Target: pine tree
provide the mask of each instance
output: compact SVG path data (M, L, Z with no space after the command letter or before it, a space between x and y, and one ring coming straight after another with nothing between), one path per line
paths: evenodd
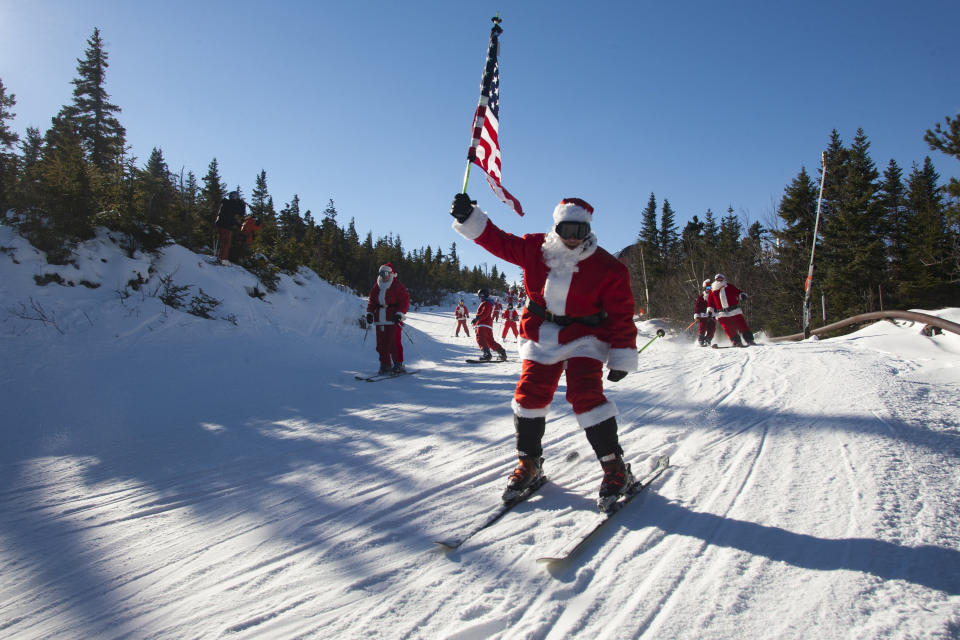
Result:
M12 120L15 115L11 110L16 104L15 94L8 95L1 79L0 82L0 214L4 213L12 205L14 184L17 173L17 158L13 151L13 147L19 140L19 136L11 130L6 121Z
M853 143L844 155L845 161L840 169L843 182L835 186L834 193L839 196L832 215L825 226L825 244L826 263L824 282L829 302L839 318L879 309L879 293L883 286L886 272L883 219L882 210L876 198L878 173L869 155L869 143L862 129L858 129Z
M665 264L669 267L675 266L679 261L679 238L675 220L676 216L668 200L664 199L662 207L659 233L660 247L660 254Z
M61 112L62 116L76 123L88 160L100 170L106 170L112 165L118 164L125 151L125 130L120 124L115 115L121 111L119 107L109 101L109 96L104 89L108 55L104 48L99 29L95 28L92 36L87 42L88 46L83 59L78 59L78 77L72 81L74 87L72 104L63 108Z
M897 284L903 280L908 240L907 231L906 190L903 181L902 171L896 161L891 159L883 175L883 180L878 184L877 201L884 218L884 227L886 231L887 281L893 285L885 290L886 299L885 303L887 307L899 308L901 304Z
M900 281L896 283L901 296L917 305L927 307L951 303L941 299L948 289L950 265L948 260L949 250L949 237L941 191L938 184L939 177L928 156L921 168L915 164L907 182L906 210L907 218L905 225L906 236L905 259Z

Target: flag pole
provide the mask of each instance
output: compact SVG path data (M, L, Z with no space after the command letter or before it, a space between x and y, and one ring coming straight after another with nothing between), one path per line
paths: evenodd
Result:
M814 257L817 238L826 171L826 152L822 152L821 158L822 168L820 188L817 206L811 251L811 255L807 277L805 283L805 291L803 309L803 318L804 322L803 331L805 339L810 337L810 324L811 320L810 305L810 298L812 290L812 284L814 269Z
M468 159L463 182L462 193L466 194L471 168L475 158L475 147L476 139L472 137L470 147L468 153ZM495 31L497 31L502 21L499 10L496 15L490 19L495 26L491 29L491 37ZM485 68L483 78L482 85L487 82L487 65L485 62ZM481 96L481 106L483 103L483 96ZM476 121L474 132L476 135ZM488 57L489 55L489 47L488 49Z

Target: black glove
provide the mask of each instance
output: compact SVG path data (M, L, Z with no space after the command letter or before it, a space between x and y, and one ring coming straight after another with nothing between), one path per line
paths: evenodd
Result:
M394 314L393 318L393 322L397 324L401 323L403 319L403 315L398 312Z
M740 301L747 300L749 296L748 295L746 292L741 292L739 298Z
M471 320L471 324L475 326L477 324L478 320L479 319L475 318Z
M471 200L467 194L463 193L457 193L454 198L451 208L450 213L459 223L465 222L471 214L476 203L476 201Z
M373 324L374 322L374 318L373 314L368 312L366 315L366 320L368 325Z
M607 379L612 382L617 382L621 380L626 376L628 372L620 370L615 370L611 369L608 374Z

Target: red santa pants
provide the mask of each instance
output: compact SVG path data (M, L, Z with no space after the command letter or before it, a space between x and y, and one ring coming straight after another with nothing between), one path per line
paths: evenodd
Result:
M566 400L571 404L575 414L582 414L608 402L603 392L602 362L593 358L575 357L557 363L548 365L529 360L523 360L521 375L516 387L514 399L519 406L525 409L543 409L551 403L566 364Z
M718 317L718 321L731 342L738 334L750 331L743 314L737 314L726 317Z
M502 336L505 339L507 336L508 330L511 330L516 338L518 336L518 332L516 322L508 320L509 321L505 321Z
M225 261L229 259L229 255L231 244L232 230L219 227L217 228L218 234L218 260Z
M459 319L458 322L456 331L455 335L458 337L462 327L468 338L470 334L467 326L466 319Z
M398 364L403 362L400 341L400 329L398 325L394 324L376 326L377 344L377 351L379 358L381 367L390 367L394 364Z
M712 340L715 333L716 326L716 322L714 318L703 318L699 320L699 336L701 339Z
M500 344L496 342L491 328L489 327L477 325L476 328L476 340L481 349L490 349L498 352L503 349Z

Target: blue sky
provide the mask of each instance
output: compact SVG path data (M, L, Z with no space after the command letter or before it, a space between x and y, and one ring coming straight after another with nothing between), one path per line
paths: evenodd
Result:
M449 229L448 203L460 187L492 15L501 13L501 138L504 184L522 203L528 215L520 218L494 197L479 171L472 171L469 192L499 225L514 233L546 231L554 205L565 196L583 197L596 207L594 226L603 247L615 252L634 241L650 193L669 200L680 225L711 208L719 218L731 206L746 224L772 225L783 190L804 166L814 175L832 129L848 144L861 126L870 140L873 159L881 172L892 158L907 172L929 154L943 179L960 174L958 162L926 147L924 130L960 112L960 4L955 0L664 2L604 0L591 4L563 1L286 2L210 1L146 3L112 0L0 0L0 79L17 100L13 127L22 134L28 125L45 130L60 107L70 101L76 67L94 27L100 27L110 58L106 85L140 165L159 146L172 170L191 170L200 178L216 156L225 181L249 194L262 169L278 210L296 194L317 219L332 197L344 225L353 217L361 234L399 234L407 249L429 245L447 250L453 241L466 264L499 264L513 280L520 271L497 262Z

